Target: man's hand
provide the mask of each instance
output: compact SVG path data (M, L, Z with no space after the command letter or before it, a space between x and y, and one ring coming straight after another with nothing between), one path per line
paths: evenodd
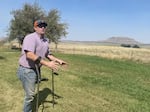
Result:
M65 65L68 64L64 61L59 59L55 61L61 65Z
M49 69L50 68L55 71L57 71L59 66L59 64L57 62L53 61L49 61L49 63L48 61L46 65Z

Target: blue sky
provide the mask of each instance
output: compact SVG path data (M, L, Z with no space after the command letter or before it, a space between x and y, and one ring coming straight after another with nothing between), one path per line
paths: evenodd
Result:
M129 37L143 43L150 43L150 0L5 0L1 0L0 9L0 17L1 22L0 27L0 37L5 36L9 27L10 21L12 19L12 15L9 14L13 10L22 8L24 3L29 3L33 4L35 1L39 4L41 8L46 11L50 11L52 9L57 9L60 13L62 23L63 22L67 23L68 25L68 30L66 30L70 33L68 34L66 39L69 40L91 41L105 40L111 37Z

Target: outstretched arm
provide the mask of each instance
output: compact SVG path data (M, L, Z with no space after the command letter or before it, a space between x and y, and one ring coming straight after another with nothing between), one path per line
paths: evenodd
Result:
M56 56L50 55L48 55L47 58L52 61L54 61L61 65L66 64L68 64L66 62L60 59L55 57Z
M56 70L58 69L58 66L60 64L54 61L47 61L43 59L42 58L38 59L40 57L34 54L34 53L30 51L26 51L26 54L27 58L33 60L35 63L37 59L39 61L37 62L51 69Z

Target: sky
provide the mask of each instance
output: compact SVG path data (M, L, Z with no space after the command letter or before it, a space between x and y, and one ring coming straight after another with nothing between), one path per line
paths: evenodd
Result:
M0 7L0 18L1 22L0 27L0 37L5 37L7 33L10 24L10 20L14 17L10 13L14 10L21 9L25 3L29 3L33 4L33 3L37 2L42 9L47 12L53 9L57 9L60 12L61 22L66 23L68 24L68 28L67 30L68 34L65 39L65 40L86 41L101 41L106 40L111 37L128 37L133 39L142 43L150 43L150 0L1 0Z

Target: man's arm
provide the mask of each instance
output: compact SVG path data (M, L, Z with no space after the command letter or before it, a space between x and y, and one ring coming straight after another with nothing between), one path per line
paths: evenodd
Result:
M54 61L47 61L41 58L42 59L38 60L40 62L37 62L45 66L54 70L57 70L58 68L58 63ZM35 62L39 57L40 56L38 56L32 52L30 51L26 51L26 55L28 59L30 59Z
M67 64L66 62L58 58L57 58L51 54L47 56L48 59L52 61L54 61L60 64L60 65Z

